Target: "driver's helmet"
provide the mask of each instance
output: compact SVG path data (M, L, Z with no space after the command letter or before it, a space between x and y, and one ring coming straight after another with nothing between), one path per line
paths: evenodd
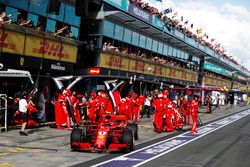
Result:
M94 91L90 93L91 98L92 97L96 97L96 91L95 93Z
M161 92L160 91L157 95L158 98L163 98L163 93Z
M163 94L163 98L167 98L169 94L168 91L164 91Z

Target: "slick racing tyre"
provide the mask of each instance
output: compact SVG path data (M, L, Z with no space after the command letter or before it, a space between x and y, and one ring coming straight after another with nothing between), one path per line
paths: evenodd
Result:
M124 129L124 131L122 133L122 143L125 144L126 144L130 147L128 148L130 151L134 150L134 143L133 134L132 130L128 129Z
M80 143L82 140L83 134L83 130L78 128L74 128L71 133L70 141L71 149L73 150L77 150L80 148L77 146L72 144L75 143Z
M139 139L138 130L138 124L134 123L129 123L129 126L132 131L133 131L134 139L137 140Z

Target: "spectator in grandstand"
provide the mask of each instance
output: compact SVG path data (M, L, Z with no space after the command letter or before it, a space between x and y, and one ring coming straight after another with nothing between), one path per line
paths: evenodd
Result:
M0 24L3 25L10 24L11 23L11 19L9 18L13 15L11 14L10 14L7 16L5 11L2 11L0 15Z
M69 38L73 38L72 33L73 32L68 29L65 33L65 37Z
M161 64L165 64L166 62L167 61L163 58L159 58L158 62Z
M111 43L108 43L107 47L107 51L114 51L116 47L112 46Z
M123 47L122 53L124 54L128 54L129 52L128 48L126 46L124 49Z
M62 27L64 28L59 29L58 30L56 26L56 33L55 31L54 35L64 35L65 37L65 33L66 35L69 31L69 27L67 26Z
M102 47L102 50L105 51L107 51L107 43L105 41Z
M137 53L135 49L133 53L132 51L130 54L131 57L137 57Z
M19 26L27 26L28 27L31 22L31 20L25 20L24 18L20 18L17 23Z
M115 52L119 53L120 51L119 47L115 47L114 50Z
M42 31L42 27L43 28L41 23L38 21L36 28L37 31Z
M146 58L147 57L146 53L143 53L138 56L140 58Z
M156 63L160 62L159 61L159 57L156 56L152 58L152 61Z

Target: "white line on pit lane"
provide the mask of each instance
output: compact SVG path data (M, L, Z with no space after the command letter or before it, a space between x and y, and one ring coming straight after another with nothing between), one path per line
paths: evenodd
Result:
M146 160L141 159L137 159L137 161L141 163L139 163L135 165L133 165L133 167L137 167L155 159L176 149L187 144L200 138L215 131L244 117L250 114L250 110L245 110L245 111L238 113L211 123L205 126L198 128L198 132L199 132L196 137L176 146L152 157ZM101 166L110 162L115 161L121 161L123 160L130 161L131 158L127 158L126 156L128 156L132 154L134 154L143 150L145 150L148 148L152 148L157 145L158 146L172 140L176 138L183 137L187 137L186 134L190 134L190 132L186 132L182 134L154 144L148 146L132 152L115 158L111 159L107 161L102 162L91 167L96 167ZM212 126L216 126L214 125L219 126L216 128L211 128ZM122 167L124 166L119 166Z

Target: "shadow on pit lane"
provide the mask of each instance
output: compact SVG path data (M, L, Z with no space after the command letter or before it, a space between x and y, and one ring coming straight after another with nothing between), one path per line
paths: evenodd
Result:
M36 128L38 129L32 129L27 131L28 134L32 134L36 132L47 131L42 129Z

